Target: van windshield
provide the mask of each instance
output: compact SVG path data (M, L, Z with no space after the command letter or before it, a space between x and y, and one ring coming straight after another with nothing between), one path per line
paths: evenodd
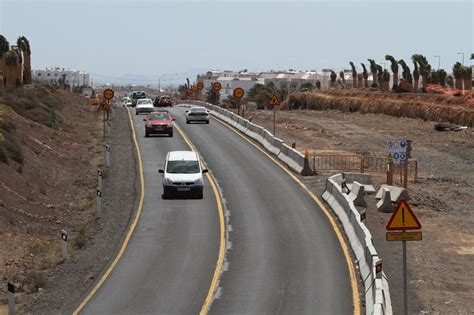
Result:
M189 161L181 160L179 161L168 161L167 166L166 172L168 173L175 174L190 174L199 173L200 169L198 161Z

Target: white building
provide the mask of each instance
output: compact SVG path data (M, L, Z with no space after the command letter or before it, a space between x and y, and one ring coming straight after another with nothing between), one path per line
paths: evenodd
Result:
M244 98L248 93L248 92L255 84L259 83L263 84L263 82L259 82L257 78L247 77L220 77L216 80L221 83L222 87L220 91L220 98L221 100L225 99L229 96L233 95L233 90L237 88L241 88L245 91Z
M44 70L33 70L32 76L34 80L45 82L54 85L58 84L60 78L65 74L65 84L70 86L72 88L79 86L90 86L90 74L82 71L73 70L56 67L51 68L47 68Z

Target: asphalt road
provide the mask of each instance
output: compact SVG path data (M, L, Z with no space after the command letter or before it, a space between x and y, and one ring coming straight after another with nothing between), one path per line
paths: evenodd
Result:
M229 223L234 231L228 234L233 247L227 251L228 270L223 273L220 283L220 298L216 299L211 307L210 314L353 314L352 292L349 271L339 242L326 217L316 204L301 187L265 155L228 128L212 118L210 125L185 123L184 109L176 108L173 112L179 124L194 144L212 171L222 190L230 216Z
M228 212L231 229L226 257L227 263L219 284L219 294L210 309L210 314L353 314L352 291L348 268L336 235L324 214L306 192L270 159L231 130L213 119L210 124L185 124L184 108L172 108L172 112L207 164L222 190ZM104 284L94 296L83 313L96 314L198 314L205 299L217 261L219 242L219 225L215 199L207 181L203 200L161 200L161 178L156 171L162 164L167 151L188 148L177 131L173 138L162 137L144 138L143 116L133 117L144 163L145 181L145 200L142 217L122 259Z
M214 271L219 249L219 223L215 198L207 180L205 179L204 200L187 199L162 200L161 195L162 191L161 176L157 171L163 167L166 152L174 150L190 150L177 131L172 139L165 136L144 137L144 115L136 116L132 114L143 161L145 184L144 204L139 222L122 258L105 282L80 314L198 314L207 295Z

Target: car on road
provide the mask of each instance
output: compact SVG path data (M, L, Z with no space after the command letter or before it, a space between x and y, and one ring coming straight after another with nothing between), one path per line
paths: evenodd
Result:
M154 111L154 107L153 103L151 99L145 99L138 99L135 107L136 115L138 115L142 113L150 113Z
M170 137L173 137L173 122L174 118L167 112L161 111L153 112L147 115L148 116L142 120L145 121L145 137L149 137L150 135L159 134L166 134Z
M135 91L133 92L132 93L132 98L131 96L132 102L132 106L135 107L139 99L146 99L146 93L143 91Z
M154 102L155 106L160 107L172 107L172 101L170 97L171 96L159 96L161 97L156 97Z
M166 156L164 169L159 169L159 173L163 173L163 199L178 195L186 195L201 199L203 198L203 174L208 172L208 170L202 168L200 159L197 153L193 151L170 151Z
M192 122L203 122L207 124L209 124L209 114L208 110L204 107L203 107L193 106L195 107L191 107L187 112L186 110L186 123L189 124Z

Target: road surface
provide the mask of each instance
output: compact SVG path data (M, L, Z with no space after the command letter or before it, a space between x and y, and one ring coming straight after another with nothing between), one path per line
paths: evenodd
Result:
M314 201L292 178L261 152L227 127L213 119L209 124L185 124L185 108L174 108L170 111L175 115L177 124L183 129L208 165L222 190L231 227L224 271L220 280L217 297L210 308L210 314L353 314L352 290L348 267L339 242L326 217ZM86 314L164 313L169 314L198 314L208 292L216 264L219 247L219 224L215 198L207 181L204 200L161 200L161 179L156 170L162 166L166 151L188 149L180 134L176 130L174 138L160 137L144 138L143 116L133 116L144 164L145 182L145 200L142 217L122 259L85 309Z

